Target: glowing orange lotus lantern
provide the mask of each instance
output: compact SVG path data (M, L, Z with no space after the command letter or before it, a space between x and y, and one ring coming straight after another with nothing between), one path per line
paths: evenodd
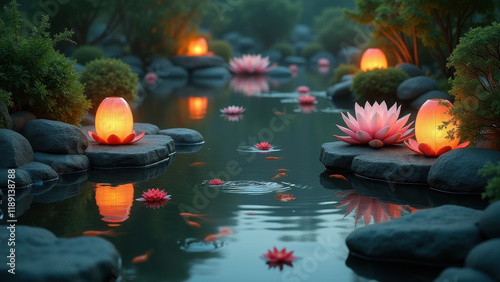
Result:
M109 184L101 183L95 185L95 197L96 203L99 208L99 213L103 216L102 220L109 223L110 226L116 226L128 219L131 207L133 205L134 197L134 188L132 183L115 186Z
M212 54L208 52L208 46L206 41L205 38L201 37L200 38L194 39L189 42L188 47L187 55L190 56L200 56L208 55Z
M360 68L362 71L373 70L371 69L382 68L387 68L388 66L387 60L385 55L380 49L376 48L368 48L363 54L361 59Z
M415 125L415 131L416 141L412 139L406 140L405 143L411 150L419 154L430 156L439 156L451 150L458 148L463 148L469 145L469 141L459 144L459 137L452 140L446 138L448 130L457 130L455 125L450 124L447 129L438 130L438 126L442 125L444 121L448 121L452 118L447 112L450 107L439 104L440 101L445 103L452 107L452 103L446 100L430 99L425 102L421 107L417 115Z
M208 98L206 97L189 97L188 99L189 115L190 119L196 120L205 118L206 112L207 112Z
M111 145L117 145L133 143L137 141L143 137L145 133L144 132L136 136L136 134L133 128L133 119L132 112L127 102L122 97L106 97L101 103L98 108L95 119L96 134L90 131L88 132L91 137L99 143Z

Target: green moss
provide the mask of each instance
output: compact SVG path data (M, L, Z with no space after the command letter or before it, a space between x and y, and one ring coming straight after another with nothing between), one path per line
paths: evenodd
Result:
M333 77L331 81L330 80L330 85L332 85L340 82L343 76L349 74L355 74L360 71L358 67L352 64L340 64L333 72Z
M302 56L307 59L309 59L314 55L319 52L324 50L324 48L322 44L318 42L311 42L302 49Z
M91 100L92 104L91 112L95 113L102 100L107 97L123 97L128 103L132 103L137 97L138 90L137 86L138 82L138 78L136 74L132 72L129 66L125 63L117 59L104 58L92 61L87 64L80 75L80 81L85 84L85 95Z
M488 177L488 183L485 188L485 192L482 194L483 198L490 198L490 203L500 200L500 161L495 165L490 162L477 172L478 174L486 178Z
M219 56L222 57L227 63L232 57L233 49L229 42L224 40L214 40L210 42L209 47L209 51L213 52L214 54Z
M401 82L409 78L409 77L403 70L391 67L386 69L376 69L363 72L359 72L354 76L351 88L355 96L359 101L380 102L384 101L391 102L397 100L396 94L397 88Z
M105 53L98 47L94 46L81 46L74 51L71 56L73 59L77 61L77 63L84 65L93 60L106 57Z
M294 56L296 53L294 48L291 44L284 42L280 42L282 43L277 43L272 46L271 49L273 49L278 50L281 54L283 59L284 58L288 56Z

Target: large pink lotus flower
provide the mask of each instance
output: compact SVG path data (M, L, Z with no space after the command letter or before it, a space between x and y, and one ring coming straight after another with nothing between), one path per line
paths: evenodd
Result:
M159 188L156 189L148 189L148 191L144 191L141 198L135 199L138 201L143 201L152 202L157 201L170 200L171 196L166 194L168 193L163 190L159 190Z
M298 97L298 100L300 104L305 105L310 105L315 103L316 99L314 96L306 94L307 95L302 95Z
M268 67L270 63L269 61L269 57L262 57L260 54L256 55L252 55L248 54L241 57L242 58L235 57L230 60L230 69L233 73L238 74L263 74L268 72L273 67Z
M255 144L255 148L257 148L259 150L269 150L274 147L269 143L267 142L263 142Z
M264 259L266 259L267 263L270 267L274 267L279 266L281 271L283 268L283 264L288 264L286 265L292 266L292 262L297 259L297 258L293 256L293 251L287 252L285 247L280 251L275 247L273 247L273 250L268 250L268 252L263 255Z
M242 107L233 105L222 109L220 109L220 112L225 114L228 115L238 115L243 113L246 109Z
M414 136L413 129L408 129L413 122L405 126L410 114L398 119L401 110L401 106L397 107L397 102L388 110L385 101L379 105L376 101L372 107L367 101L364 108L355 103L355 119L349 112L347 118L342 112L342 117L349 128L347 128L337 125L337 127L350 136L334 136L340 140L352 144L368 144L374 148L379 148L385 145L390 145L400 143Z
M209 184L212 185L220 185L224 184L224 181L220 179L213 179L209 181Z

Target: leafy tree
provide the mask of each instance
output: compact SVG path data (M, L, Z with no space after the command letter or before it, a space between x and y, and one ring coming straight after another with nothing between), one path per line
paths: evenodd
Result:
M460 41L450 57L448 67L456 69L455 76L451 81L452 85L451 95L455 97L455 105L451 112L454 119L450 122L459 123L458 137L476 143L484 140L491 141L496 141L496 145L500 145L499 135L500 131L500 36L500 23L494 23L489 26L471 29ZM451 138L455 132L449 132Z
M488 177L489 176L487 184L485 191L482 195L483 198L490 198L490 203L500 200L500 161L495 165L490 162L478 171L478 174L484 177Z
M361 31L360 26L357 24L343 17L342 8L337 7L333 7L324 10L319 16L315 18L315 27L319 41L330 53L336 54L341 49L342 45L356 45L356 34Z
M246 23L248 31L254 36L267 48L274 44L274 43L282 41L287 38L299 19L302 7L300 2L293 2L290 0L275 0L271 1L267 0L243 0L240 6L237 7L241 19Z

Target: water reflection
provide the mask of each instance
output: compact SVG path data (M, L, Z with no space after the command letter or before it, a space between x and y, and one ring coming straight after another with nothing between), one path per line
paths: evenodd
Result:
M103 216L102 221L107 222L109 226L118 226L129 218L130 210L133 204L134 198L134 187L132 183L117 185L113 185L105 183L94 184L95 192L95 197L96 203L99 208L100 215Z
M232 78L230 83L231 89L235 92L243 94L247 96L251 96L265 92L269 92L269 87L268 78L265 76L239 76L237 75Z
M204 96L202 97L196 97L190 96L188 98L189 118L193 120L197 120L206 118L205 117L207 112L208 98Z

